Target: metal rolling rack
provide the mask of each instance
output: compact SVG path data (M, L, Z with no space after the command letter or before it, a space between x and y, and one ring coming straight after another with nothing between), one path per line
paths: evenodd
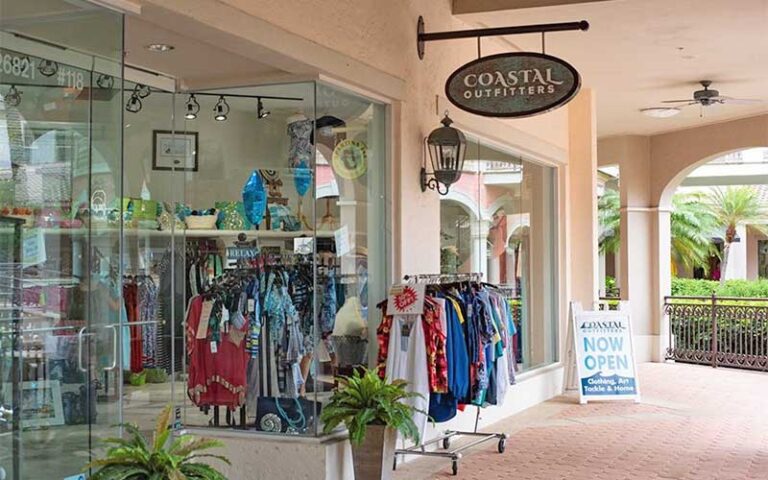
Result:
M478 427L480 415L480 407L476 406L476 414L474 431L445 430L442 435L423 443L408 448L395 450L393 470L396 470L398 456L413 455L450 458L452 466L452 475L457 475L460 460L464 451L492 440L497 441L497 449L500 454L506 450L507 433L493 432L478 432ZM466 273L464 274L432 274L404 275L404 281L411 283L419 283L434 284L469 282L481 282L483 273ZM475 439L450 451L452 439L460 436L476 437ZM427 450L427 446L440 445L444 451L434 451Z

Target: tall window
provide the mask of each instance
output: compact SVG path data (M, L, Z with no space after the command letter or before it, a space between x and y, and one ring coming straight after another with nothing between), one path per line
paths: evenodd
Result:
M556 197L556 173L554 169L531 162L512 154L470 139L464 173L461 179L441 201L441 271L446 272L481 272L485 280L499 286L506 294L514 315L518 332L516 338L518 371L528 370L557 361Z

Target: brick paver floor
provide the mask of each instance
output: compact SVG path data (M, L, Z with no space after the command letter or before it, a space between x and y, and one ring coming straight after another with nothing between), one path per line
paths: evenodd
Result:
M471 480L583 480L729 480L768 479L768 373L751 372L729 369L677 364L643 364L638 367L643 401L637 405L633 402L577 404L574 396L558 397L512 417L489 428L508 432L510 436L505 454L496 453L495 444L488 444L466 453L460 464L458 478L451 475L450 461L443 459L420 459L398 467L395 477L400 480L457 478Z

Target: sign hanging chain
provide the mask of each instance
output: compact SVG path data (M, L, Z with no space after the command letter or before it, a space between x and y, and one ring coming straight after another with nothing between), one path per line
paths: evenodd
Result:
M542 53L545 54L546 54L546 45L545 32L543 32L541 33L541 37Z

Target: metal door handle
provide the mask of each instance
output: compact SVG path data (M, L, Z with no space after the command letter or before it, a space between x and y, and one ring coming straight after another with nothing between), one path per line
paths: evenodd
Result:
M117 366L118 348L118 331L117 329L118 325L105 325L104 328L113 330L113 358L112 365L103 369L105 371L110 371L114 370Z
M88 327L82 327L78 333L78 356L77 354L78 362L78 368L81 372L85 372L89 371L83 366L83 359L82 355L83 351L83 344L84 334L87 328Z

